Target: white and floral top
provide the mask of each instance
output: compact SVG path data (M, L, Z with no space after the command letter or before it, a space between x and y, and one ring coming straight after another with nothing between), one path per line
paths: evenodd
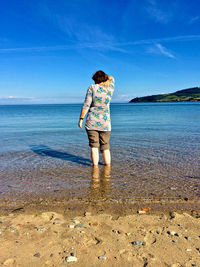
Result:
M87 91L84 103L82 108L87 109L88 113L85 124L85 128L88 130L109 131L111 131L110 107L110 103L114 90L114 78L111 76L109 76L109 79L105 82L98 84L94 84L90 85Z

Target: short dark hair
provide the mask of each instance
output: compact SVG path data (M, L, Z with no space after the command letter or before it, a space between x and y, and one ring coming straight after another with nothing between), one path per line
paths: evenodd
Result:
M102 82L104 82L108 80L108 75L102 71L100 70L96 71L93 75L92 78L96 84L98 84Z

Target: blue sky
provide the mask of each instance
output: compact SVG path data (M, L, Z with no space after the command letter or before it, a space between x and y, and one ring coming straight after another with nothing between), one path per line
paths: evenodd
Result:
M87 88L92 83L91 76L96 70L101 69L115 77L116 85L113 102L119 102L128 101L134 97L161 93L165 93L200 85L200 4L199 0L95 0L19 0L1 1L0 20L0 104L41 103L79 103L83 102Z

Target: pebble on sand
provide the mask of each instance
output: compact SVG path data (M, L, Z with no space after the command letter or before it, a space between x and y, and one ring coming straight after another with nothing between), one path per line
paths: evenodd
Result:
M102 255L104 256L98 256L98 259L105 260L106 260L106 256Z
M74 228L80 228L84 226L80 223L76 225L75 224Z
M37 231L44 231L46 229L44 227L41 227L37 228Z
M77 218L73 218L72 221L76 224L80 224L80 222Z
M140 214L145 214L147 212L144 210L138 210L137 213Z
M61 222L59 218L56 218L53 223L54 224L61 224Z
M67 262L76 262L77 261L77 257L73 256L67 256L65 259L64 263Z
M91 212L86 212L88 211L84 212L84 216L91 216Z
M34 256L39 258L40 257L40 253L35 253Z
M146 243L146 242L139 240L138 241L134 241L130 243L133 245L145 245Z
M98 226L98 222L90 222L89 225L92 226Z

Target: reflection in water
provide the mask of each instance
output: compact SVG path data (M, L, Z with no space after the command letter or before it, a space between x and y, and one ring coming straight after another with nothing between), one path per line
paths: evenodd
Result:
M94 200L97 199L104 198L108 197L110 190L110 177L111 167L106 165L104 165L100 174L99 166L94 166L92 169L92 174L90 186L89 188L90 192L88 196L87 197Z

